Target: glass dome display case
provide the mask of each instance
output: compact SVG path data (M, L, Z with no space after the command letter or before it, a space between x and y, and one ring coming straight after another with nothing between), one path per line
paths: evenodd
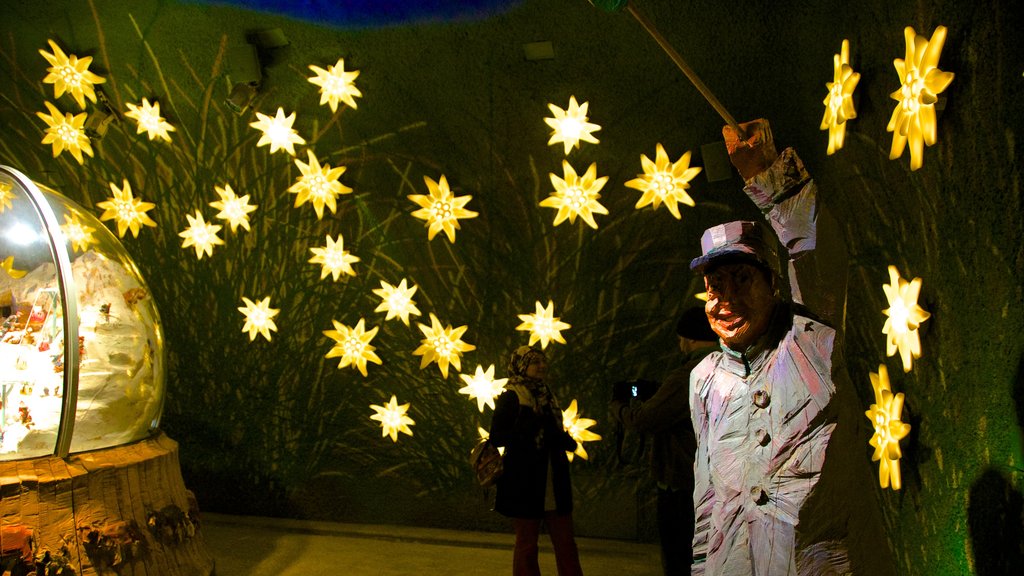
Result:
M71 454L122 445L148 437L158 428L165 390L163 338L159 316L143 278L117 238L94 215L53 190L36 184L15 169L0 165L0 345L0 461Z

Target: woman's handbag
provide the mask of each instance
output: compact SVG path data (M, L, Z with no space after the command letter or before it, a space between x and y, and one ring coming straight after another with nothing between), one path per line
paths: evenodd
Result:
M480 486L486 488L494 485L503 473L503 456L495 445L489 440L484 439L473 448L470 457L470 462Z

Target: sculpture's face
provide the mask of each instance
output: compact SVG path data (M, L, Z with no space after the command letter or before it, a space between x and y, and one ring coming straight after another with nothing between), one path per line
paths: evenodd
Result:
M760 337L767 330L776 299L768 274L756 266L745 263L730 263L711 268L704 276L708 297L705 309L712 329L731 350L743 351Z

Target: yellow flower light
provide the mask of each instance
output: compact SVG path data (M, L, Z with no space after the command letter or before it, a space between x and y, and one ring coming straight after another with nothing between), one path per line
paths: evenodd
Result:
M382 437L390 436L393 441L397 443L399 431L411 436L414 434L409 426L416 424L410 417L406 415L410 405L409 403L398 405L396 396L392 395L389 403L383 406L377 405L370 405L370 408L374 410L375 414L370 416L370 420L375 420L381 422L382 432Z
M316 213L318 220L322 218L325 205L334 213L336 212L336 197L341 194L350 194L353 190L339 182L338 178L346 171L346 167L342 166L332 168L328 163L321 166L311 149L307 151L309 162L305 163L298 159L294 161L301 173L294 184L288 188L288 192L297 194L294 207L298 207L307 202L311 202Z
M458 220L478 217L478 213L464 208L467 203L473 198L469 195L461 196L455 196L451 191L445 176L441 175L439 182L435 182L431 178L424 176L424 180L428 188L429 195L409 195L408 199L422 207L412 213L412 216L426 221L428 226L428 240L432 240L440 231L444 231L450 242L455 243L456 230L460 228Z
M198 259L202 259L204 253L212 258L213 249L215 245L223 245L224 241L216 234L223 226L205 222L201 212L197 209L194 217L190 215L186 215L189 226L178 235L183 238L182 248L194 247Z
M291 156L295 156L294 145L307 142L291 127L297 117L295 112L286 117L284 113L283 108L279 107L274 118L258 112L256 114L258 121L249 124L263 134L257 143L257 147L265 145L270 145L270 154L282 149L288 152Z
M160 106L158 101L150 104L147 98L143 98L140 106L130 103L126 104L128 111L124 115L137 121L137 134L147 133L149 140L160 138L168 142L171 142L170 131L176 131L176 129L167 122L160 115Z
M899 490L901 486L901 474L899 461L902 455L899 443L909 433L911 426L901 421L901 414L904 401L904 393L893 394L891 390L886 366L882 363L877 374L871 372L870 377L876 400L864 414L873 423L874 433L868 444L875 448L871 461L879 461L879 479L881 488L888 488L891 484L892 490Z
M334 329L323 331L323 334L336 342L324 358L331 358L340 357L339 369L350 366L356 368L363 376L367 376L367 361L381 365L383 361L375 354L375 348L370 343L377 333L379 328L374 326L370 331L365 330L365 320L361 318L353 328L332 319Z
M52 144L53 158L57 157L66 149L81 165L84 161L82 152L92 157L93 153L90 141L83 128L87 117L85 112L74 115L70 113L62 114L57 108L47 101L43 102L51 114L39 112L35 114L47 124L42 144Z
M909 372L912 366L913 359L921 357L921 349L918 331L920 324L929 318L930 314L918 305L917 301L922 283L921 278L915 278L909 282L903 279L895 266L890 265L888 268L890 283L882 286L889 305L883 312L887 317L882 331L887 335L887 356L892 357L898 349L901 357L904 371Z
M528 344L532 346L535 342L540 341L543 350L548 345L549 341L553 341L564 344L566 343L560 332L571 328L570 324L563 322L557 317L553 317L553 303L550 299L546 307L542 306L540 302L535 301L535 314L518 314L519 318L522 322L515 330L530 331L530 336Z
M356 273L350 264L359 262L360 258L353 255L344 249L343 235L339 234L336 240L326 235L326 246L311 248L314 255L308 262L322 265L321 280L329 275L333 275L333 281L337 281L341 273L355 277Z
M564 177L560 178L553 173L549 174L551 182L555 189L549 197L540 202L540 206L554 208L558 210L554 220L555 227L568 218L570 223L574 223L577 216L581 218L591 227L596 229L597 225L594 219L593 214L608 214L607 209L597 201L600 197L599 193L609 177L596 178L596 163L592 163L581 178L567 160L563 160L563 171Z
M431 363L436 362L444 378L447 378L449 364L461 372L461 356L463 352L475 350L476 347L461 340L461 336L467 331L467 325L452 329L451 325L443 326L434 314L430 313L431 327L417 322L417 325L426 338L421 340L421 344L412 354L422 356L420 366L421 370Z
M14 261L14 255L9 255L0 262L0 267L7 275L13 279L18 279L23 277L27 274L27 270L22 270L15 268Z
M459 389L458 393L468 395L470 399L476 399L479 411L483 413L485 404L493 410L495 406L494 399L503 392L507 378L498 379L494 378L495 365L491 364L486 371L478 364L474 375L460 374L459 376L467 385Z
M104 83L105 79L89 71L88 68L92 61L92 57L79 58L74 55L67 56L54 41L47 39L53 53L40 49L40 54L52 65L47 69L48 73L42 82L54 85L54 98L60 98L66 91L74 98L81 108L85 109L85 97L95 103L96 99L94 85Z
M243 307L238 307L238 311L242 313L245 317L245 322L241 332L249 332L250 341L254 341L257 334L262 334L268 341L272 341L270 331L278 331L273 318L279 313L279 309L270 308L270 296L264 298L257 303L245 297L241 298L245 306Z
M333 112L336 112L339 101L354 109L358 107L353 97L359 97L363 94L354 86L354 81L359 75L360 71L345 71L343 59L339 59L335 65L329 65L326 70L318 66L312 65L308 66L317 76L308 78L309 83L320 86L321 98L319 104L327 103Z
M15 197L14 193L12 191L12 184L5 182L0 182L0 213L13 206L12 202Z
M88 250L89 246L97 242L93 235L95 229L83 223L79 218L78 214L64 214L64 224L60 226L64 236L71 242L73 250L84 252Z
M587 122L587 110L590 102L584 102L581 106L577 103L575 96L571 96L567 110L550 103L547 105L554 116L543 119L553 131L547 145L563 143L564 154L568 155L573 147L579 147L580 140L596 144L600 141L591 134L601 129L599 125Z
M601 440L601 436L587 429L596 424L595 420L587 418L580 418L577 412L577 402L574 398L567 409L562 411L563 427L577 443L577 447L575 451L566 453L570 463L573 459L575 454L587 461L588 455L583 445L584 442Z
M650 204L656 210L663 202L675 219L682 219L677 204L682 203L692 207L696 204L686 191L690 181L703 169L699 167L689 167L692 152L688 151L675 162L671 162L662 145L658 143L656 147L656 158L653 162L645 155L640 155L643 172L636 178L625 183L625 186L644 192L634 207L638 209Z
M116 221L119 237L124 237L126 231L131 230L133 237L137 237L141 226L148 226L155 227L156 223L145 213L155 207L155 204L134 198L129 182L124 178L123 188L119 189L115 184L111 183L109 185L114 195L105 201L97 203L96 206L105 210L99 217L103 221L112 219Z
M856 110L853 102L852 95L860 78L860 74L855 72L849 64L849 40L843 39L840 53L834 55L833 81L825 84L828 92L823 102L825 109L820 129L829 131L829 140L827 150L828 156L843 147L845 138L846 121L856 118Z
M938 99L937 95L945 90L954 78L954 74L937 69L947 30L944 26L939 26L934 31L930 41L916 34L912 27L906 27L904 31L906 50L906 59L894 59L894 65L902 83L901 88L889 95L897 103L886 129L894 134L889 159L895 159L901 156L908 141L910 145L910 170L918 170L923 165L923 150L925 145L933 145L937 140L935 104Z
M237 196L229 184L222 186L215 186L215 190L221 200L208 203L211 207L219 211L215 217L226 221L230 226L231 231L235 233L238 226L242 226L246 231L250 231L249 214L257 209L256 205L249 204L250 195Z
M393 286L385 281L381 281L381 288L371 290L377 296L381 297L382 301L375 310L375 312L387 312L386 321L398 318L408 327L410 314L418 316L422 314L412 298L418 288L415 284L408 288L407 280L403 278L398 286Z

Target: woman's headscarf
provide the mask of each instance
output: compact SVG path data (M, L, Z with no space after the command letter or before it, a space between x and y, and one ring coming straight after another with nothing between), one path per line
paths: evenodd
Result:
M538 356L546 359L544 353L539 349L524 345L519 347L513 351L510 357L507 369L508 377L508 385L521 385L528 389L536 401L536 410L540 411L546 407L558 411L554 399L548 387L543 380L532 378L526 375L527 368L532 360Z

